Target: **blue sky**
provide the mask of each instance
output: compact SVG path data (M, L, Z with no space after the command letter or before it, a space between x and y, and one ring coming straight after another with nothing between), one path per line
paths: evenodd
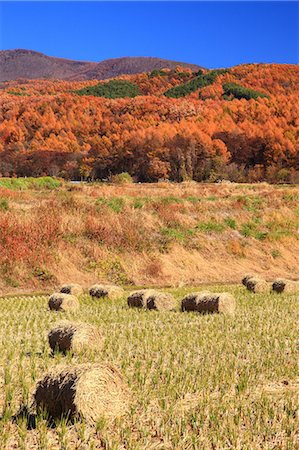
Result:
M153 56L199 64L206 67L226 67L241 63L256 62L298 63L298 33L299 11L298 2L269 2L246 2L240 1L226 2L72 2L1 2L0 7L0 49L26 48L42 52L52 56L94 61L123 56Z

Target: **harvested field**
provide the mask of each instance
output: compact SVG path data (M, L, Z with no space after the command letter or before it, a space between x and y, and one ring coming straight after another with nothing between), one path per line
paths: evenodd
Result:
M193 449L222 450L227 448L274 449L295 449L298 444L298 431L296 413L298 405L298 300L295 294L258 293L253 295L242 286L208 285L203 287L210 292L228 292L236 298L236 315L187 313L163 311L154 314L142 309L128 308L125 297L111 302L94 301L88 294L82 296L79 310L53 313L47 307L48 297L43 295L0 297L0 406L2 418L0 430L0 449L19 449L42 450L77 449L174 449L178 450ZM30 409L36 383L44 374L61 366L76 364L110 364L118 367L132 394L132 404L127 414L113 424L103 419L91 428L85 420L68 424L58 419L55 428L50 428L41 413L35 419L35 429L27 429L27 415L19 415L14 423L10 419L21 409ZM83 322L99 327L106 339L103 350L96 355L89 350L75 357L49 353L47 332L60 320ZM174 295L178 305L180 299L189 293L203 289L198 287L163 290Z

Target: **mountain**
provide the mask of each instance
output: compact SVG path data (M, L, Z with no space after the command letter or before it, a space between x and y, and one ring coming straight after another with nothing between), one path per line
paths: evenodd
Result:
M4 81L13 80L21 78L30 79L51 79L74 80L105 79L124 74L133 74L151 71L155 69L169 68L172 69L178 66L187 67L197 71L200 67L196 65L151 57L125 57L105 60L97 63L96 62L76 61L67 59L52 57L46 55L32 50L17 49L0 51L0 81Z
M73 80L86 79L106 79L125 74L129 75L153 71L153 70L166 68L170 69L174 69L179 66L183 67L187 67L195 71L201 69L198 65L151 57L124 57L120 58L110 59L97 63L94 67L88 67L86 71L80 73L76 76L73 77Z
M50 57L41 53L29 50L18 49L16 50L10 50L0 51L0 81L11 80L20 78L33 79L43 78L50 79L67 79L75 75L84 70L92 70L97 63L84 62L80 61L74 61L60 58Z

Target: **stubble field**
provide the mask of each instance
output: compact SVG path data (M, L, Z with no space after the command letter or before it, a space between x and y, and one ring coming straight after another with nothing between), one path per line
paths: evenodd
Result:
M179 301L185 293L200 289L186 288L169 290L177 297L178 305L176 312L159 312L129 309L125 297L117 301L94 300L87 295L80 296L80 310L72 313L60 313L48 311L46 295L0 297L0 317L1 403L2 417L0 428L0 449L162 449L298 449L298 295L251 294L242 286L207 286L214 291L229 291L236 296L237 308L234 316L183 313L179 311ZM118 366L132 393L132 401L129 412L125 417L112 423L101 420L92 428L82 421L70 424L63 420L56 421L56 427L50 427L42 415L35 416L31 405L33 388L43 372L55 365L102 361ZM105 337L104 350L98 354L90 353L75 357L49 353L47 334L52 325L63 318L99 325Z

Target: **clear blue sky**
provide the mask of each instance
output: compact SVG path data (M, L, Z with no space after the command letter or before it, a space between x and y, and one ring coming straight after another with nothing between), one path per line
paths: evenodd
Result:
M153 56L195 63L207 67L225 67L247 62L298 63L298 21L298 2L242 2L119 2L59 2L1 2L0 7L0 49L26 48L42 52L52 56L94 61L123 56Z

